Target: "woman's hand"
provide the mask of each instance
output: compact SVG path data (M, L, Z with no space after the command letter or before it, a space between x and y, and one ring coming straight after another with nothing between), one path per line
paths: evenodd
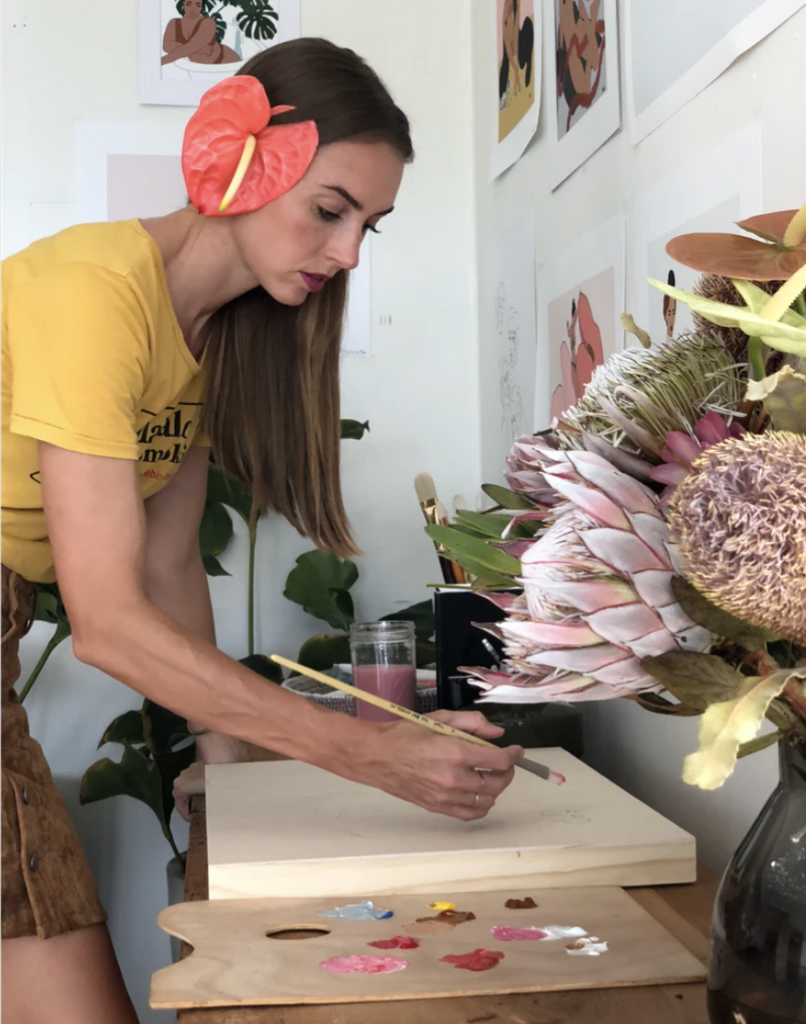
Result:
M233 737L211 731L197 735L196 741L198 760L185 769L174 781L173 794L176 808L185 821L190 821L191 800L194 795L202 795L205 790L205 764L240 763L252 760L249 745Z
M406 721L375 726L376 734L363 748L356 749L350 776L357 781L377 787L392 795L416 804L427 810L470 821L482 818L493 808L496 799L511 782L514 774L513 764L525 754L522 747L485 748L460 739L438 735ZM504 731L490 723L480 713L440 711L428 716L451 726L487 739L497 739Z

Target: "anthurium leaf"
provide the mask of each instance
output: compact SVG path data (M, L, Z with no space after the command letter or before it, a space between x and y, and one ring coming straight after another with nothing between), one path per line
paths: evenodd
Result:
M647 671L679 700L688 706L703 712L713 703L731 699L738 693L747 679L717 656L692 652L677 651L658 656L642 658L641 665Z
M220 576L230 576L231 574L226 571L215 556L211 555L203 555L202 560L206 574L213 577Z
M368 421L362 423L358 421L349 419L342 419L340 424L341 428L341 439L351 439L360 440L363 436L365 432L369 432L370 428Z
M758 650L775 639L774 635L758 627L753 626L735 617L714 604L683 577L675 576L672 580L672 590L678 602L686 614L697 624L705 627L718 636L738 644L750 651Z
M118 743L143 744L145 740L145 724L142 712L135 710L130 710L115 718L106 729L98 744L99 748L108 743Z
M381 621L410 621L414 623L416 639L427 642L435 633L435 624L433 604L431 600L425 600L401 610L381 617Z
M494 547L486 541L453 531L450 526L430 525L425 528L428 536L438 544L443 545L452 555L468 557L498 574L520 575L521 566L518 560Z
M206 503L221 503L231 508L239 514L248 525L252 506L251 496L247 494L241 484L228 477L216 466L211 466L208 471Z
M342 560L334 554L315 550L301 555L296 561L296 565L287 578L284 597L301 605L307 613L326 622L335 629L348 630L353 619L352 600L347 592L358 579L358 570L354 563L348 560Z
M325 671L331 668L336 664L349 664L351 659L349 635L328 635L324 634L312 637L304 643L299 652L297 660L300 665L320 671Z
M106 757L94 763L85 771L80 787L80 801L82 805L120 795L126 795L145 803L156 815L164 832L167 827L164 811L161 774L156 763L126 742L120 763Z
M806 680L806 673L784 669L776 671L763 678L755 677L744 679L739 693L734 699L712 704L705 713L700 726L698 751L685 758L682 781L705 790L720 788L733 771L740 746L754 739L771 702L791 679Z
M636 695L634 699L644 709L657 713L680 717L692 717L702 714L702 710L683 703L674 704L657 694L646 693Z
M36 602L35 619L69 626L67 614L62 601L58 586L55 582L50 584L36 584Z
M749 382L746 396L749 401L761 401L770 417L773 427L777 430L806 434L806 376L796 372L789 365L762 380Z
M224 552L232 538L233 530L232 520L225 506L219 502L207 502L205 505L199 531L199 542L202 556L208 555L217 556Z
M240 663L244 665L252 671L264 678L278 684L283 682L283 675L282 668L263 654L253 654L240 659Z
M499 485L489 484L484 484L482 487L483 492L497 504L503 508L510 510L532 510L535 506L527 498Z

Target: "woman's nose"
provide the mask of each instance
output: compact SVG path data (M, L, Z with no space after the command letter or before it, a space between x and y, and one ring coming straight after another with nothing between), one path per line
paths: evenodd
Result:
M363 239L363 233L351 231L350 233L345 232L338 242L335 250L333 254L342 269L349 270L355 269L359 263L359 259L361 243Z

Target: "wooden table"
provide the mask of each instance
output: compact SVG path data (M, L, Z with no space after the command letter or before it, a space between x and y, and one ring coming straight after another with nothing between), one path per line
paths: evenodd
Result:
M188 1010L177 1012L177 1024L413 1024L537 1024L708 1024L704 984L657 986L534 994L471 997L386 1003L372 1002L352 1004ZM707 959L709 922L719 880L710 870L700 865L696 884L628 890L631 896L704 963ZM186 870L185 900L207 899L207 848L204 797L195 797Z

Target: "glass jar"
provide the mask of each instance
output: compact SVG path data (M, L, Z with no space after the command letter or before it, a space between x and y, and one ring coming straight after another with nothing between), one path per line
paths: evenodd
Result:
M735 854L724 875L716 901L712 926L708 1000L711 1024L792 1024L806 1021L806 757L803 749L783 741L779 744L781 781Z
M350 632L353 685L359 689L376 695L410 710L416 710L416 672L414 623L406 621L382 621L370 623L353 623ZM358 718L378 722L398 721L398 716L360 700L356 700L356 714Z

